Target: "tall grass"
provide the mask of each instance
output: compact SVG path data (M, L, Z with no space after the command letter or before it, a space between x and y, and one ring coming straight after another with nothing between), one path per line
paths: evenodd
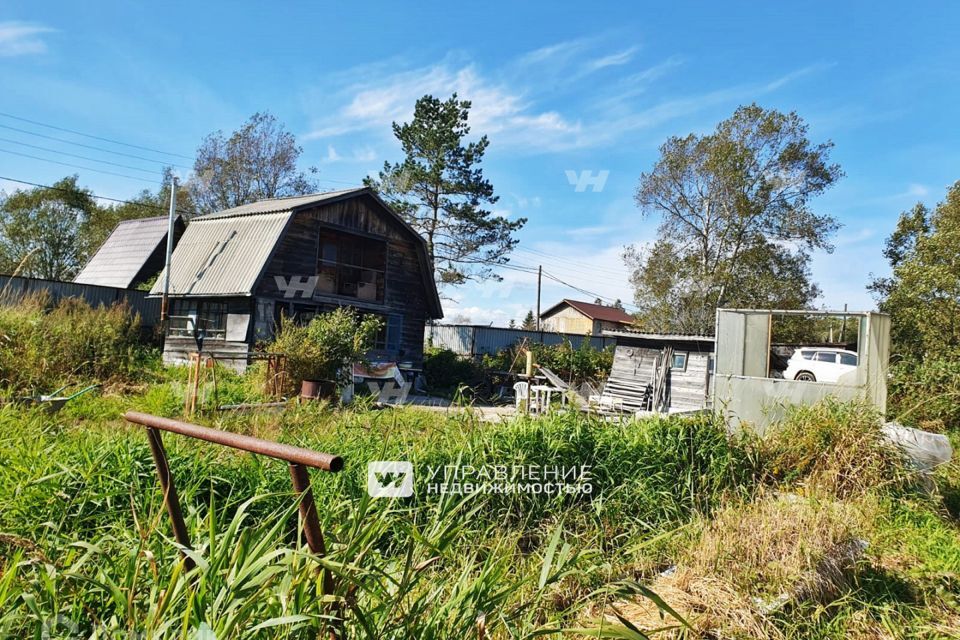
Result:
M669 531L698 513L706 514L750 476L745 453L710 421L668 420L617 425L575 415L490 425L467 412L446 418L419 410L340 412L306 404L281 415L225 416L208 424L338 453L349 462L342 474L314 474L315 493L331 553L321 564L338 575L337 599L352 637L476 637L481 627L488 637L524 637L577 624L583 610L604 589L627 590L618 580L635 560L629 540L648 531ZM108 398L70 406L57 417L10 407L0 410L0 523L3 577L9 582L2 621L17 635L57 622L77 624L82 632L136 630L164 637L208 626L221 637L295 637L316 632L331 613L319 591L316 561L297 540L295 507L285 464L173 436L165 439L195 548L196 575L185 576L162 506L144 433L114 420L103 422L94 406L114 403ZM375 459L411 459L419 476L430 465L591 465L593 490L589 495L481 494L467 495L418 493L406 500L371 500L366 494L366 462Z
M124 380L138 376L151 356L151 351L140 344L140 318L125 305L93 308L83 300L66 297L54 306L46 292L16 297L6 294L0 295L0 387L10 387L16 392L49 392L66 383Z
M286 464L167 434L165 441L190 533L196 569L188 575L170 531L144 433L114 417L125 407L175 414L182 405L177 374L139 396L83 398L55 416L15 407L0 407L0 637L100 636L186 637L208 628L219 638L317 638L341 614L349 638L534 638L604 620L609 637L640 637L615 616L613 604L643 600L645 582L658 594L658 574L672 563L681 566L665 604L681 608L692 591L729 633L746 637L835 637L873 627L887 606L896 607L896 619L916 631L934 619L936 610L956 613L947 597L960 538L934 497L919 497L883 480L900 467L871 436L878 427L856 406L829 404L794 412L768 442L731 436L712 418L664 418L616 424L571 413L487 423L468 410L445 415L421 410L333 410L323 404L293 405L283 414L225 414L195 418L199 423L340 454L348 463L341 474L313 473L312 482L330 555L321 561L307 551L297 532L297 513ZM528 493L440 494L423 491L429 469L452 465L589 466L592 492L550 495ZM866 537L877 554L825 603L796 602L797 608L820 622L803 624L786 612L767 613L750 598L773 598L788 585L807 586L810 569L852 535ZM366 465L370 460L410 460L417 476L413 497L371 500L366 491ZM690 630L649 599L638 627L669 626L679 635L718 631L698 614ZM251 390L243 377L222 377L223 396L237 399ZM891 565L903 553L922 560L923 579ZM337 576L335 593L322 593L319 568ZM896 590L901 581L922 600L916 602ZM870 619L865 623L844 607L861 606ZM815 497L769 497L801 490ZM856 456L843 453L852 442Z

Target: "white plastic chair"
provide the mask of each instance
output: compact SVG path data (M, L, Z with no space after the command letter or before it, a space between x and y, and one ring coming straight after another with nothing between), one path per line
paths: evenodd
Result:
M516 409L519 411L526 411L528 412L536 410L536 402L531 400L529 386L529 382L522 381L514 384L513 388L515 397Z

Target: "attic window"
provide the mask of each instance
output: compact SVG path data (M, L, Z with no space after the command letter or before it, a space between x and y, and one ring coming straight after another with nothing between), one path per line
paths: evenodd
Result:
M358 300L382 303L384 299L384 287L387 249L386 242L357 235L323 229L320 235L320 241L317 270L318 279L316 293L353 298Z

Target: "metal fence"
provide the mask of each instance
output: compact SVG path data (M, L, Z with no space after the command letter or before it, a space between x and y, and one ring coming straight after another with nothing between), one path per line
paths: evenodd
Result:
M566 340L570 342L574 348L578 348L587 340L593 348L598 350L617 344L614 337L590 336L543 331L503 328L478 325L443 325L428 325L424 334L425 345L449 349L463 356L475 357L485 354L491 354L525 339L529 342L550 345L560 344Z
M110 306L114 304L126 302L134 312L139 313L142 327L151 328L159 324L161 301L157 298L147 298L148 293L144 291L32 278L0 275L0 294L14 297L46 290L54 303L64 298L72 297L85 299L91 306Z

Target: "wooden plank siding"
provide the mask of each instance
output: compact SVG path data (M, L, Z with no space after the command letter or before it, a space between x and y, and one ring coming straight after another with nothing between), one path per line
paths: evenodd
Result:
M665 347L671 347L675 354L686 354L686 366L682 369L670 369L668 381L668 398L670 411L692 411L706 408L709 396L711 344L705 341L684 341L652 339L647 337L629 338L618 336L613 365L603 393L622 399L624 409L632 411L646 409L647 388L654 384L656 362Z
M428 303L423 270L416 243L407 229L391 216L386 214L370 196L364 196L318 206L295 213L265 270L255 293L258 299L270 299L277 305L314 305L322 310L340 306L350 306L362 311L402 317L399 350L378 350L371 355L378 358L413 362L417 367L422 363L425 322L428 314ZM320 293L306 299L298 295L294 298L285 298L276 281L277 275L287 281L290 277L305 278L316 274L321 229L329 229L383 240L387 246L383 303ZM257 318L257 325L262 326L263 318Z
M704 408L708 397L707 390L709 354L689 352L685 371L671 370L670 375L670 408L678 410L695 410Z

